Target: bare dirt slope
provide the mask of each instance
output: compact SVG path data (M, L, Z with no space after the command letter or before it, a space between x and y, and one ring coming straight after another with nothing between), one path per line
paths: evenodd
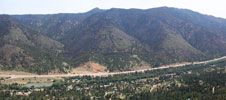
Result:
M107 69L107 67L99 64L99 63L92 62L88 62L84 64L83 64L76 68L72 69L72 72L70 73L77 74L85 74L88 73L86 74L90 73L88 74L93 73L108 72Z

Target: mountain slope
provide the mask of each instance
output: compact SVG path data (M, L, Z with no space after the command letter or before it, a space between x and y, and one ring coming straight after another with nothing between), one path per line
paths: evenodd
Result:
M84 62L91 61L93 60L98 62L108 67L110 71L117 70L130 69L135 63L138 67L141 62L142 61L136 61L139 60L139 57L134 57L131 55L135 55L139 52L137 51L142 51L143 47L141 47L142 45L139 41L132 37L115 27L110 25L109 26L105 25L99 24L100 26L96 25L91 28L93 29L89 28L88 24L83 25L79 26L79 30L77 29L76 28L78 34L76 34L72 37L68 38L66 38L65 45L65 49L68 50L66 55L69 57L74 58L76 59L78 64L83 63L83 62L79 60L84 59Z
M66 58L72 60L74 66L78 66L83 63L91 61L97 62L107 67L111 71L131 70L135 68L146 66L153 67L165 64L188 61L204 60L226 55L226 19L218 18L212 16L204 15L190 10L164 7L156 8L144 10L136 9L120 9L114 8L106 10L95 9L87 13L73 14L40 15L22 15L12 16L14 17L24 24L29 26L49 36L54 39L61 41L64 45L64 50L62 55Z
M0 38L1 42L0 51L0 64L1 68L6 70L10 69L14 69L18 70L27 71L38 73L46 73L51 71L51 70L63 68L61 66L62 62L61 58L57 57L56 53L57 54L63 51L63 44L44 36L39 34L38 32L34 30L19 23L8 15L0 15L0 26L3 26L0 33L1 34Z
M76 26L83 20L87 17L93 14L98 13L104 11L98 8L95 8L88 12L84 13L75 13L77 14L69 13L54 14L44 15L13 15L12 17L16 18L18 20L22 23L33 28L37 30L43 34L48 36L56 40L61 40L62 37L64 37L65 33L71 29Z

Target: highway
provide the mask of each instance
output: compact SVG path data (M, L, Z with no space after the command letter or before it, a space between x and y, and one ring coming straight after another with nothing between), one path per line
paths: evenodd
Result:
M36 74L32 75L12 75L14 74L8 75L0 75L0 77L10 77L10 79L21 78L35 78L33 77L40 78L46 78L61 77L66 77L81 76L94 76L92 77L98 76L103 77L111 75L124 74L134 73L137 72L141 72L153 70L164 69L176 67L183 67L187 65L198 64L203 64L211 62L218 61L224 59L226 59L226 56L222 56L224 57L217 58L210 60L198 62L188 62L173 64L162 66L154 68L145 69L139 70L128 71L118 72L108 72L110 73L106 72L97 73L87 74L74 74L70 73L66 74L62 74L46 75L34 75Z

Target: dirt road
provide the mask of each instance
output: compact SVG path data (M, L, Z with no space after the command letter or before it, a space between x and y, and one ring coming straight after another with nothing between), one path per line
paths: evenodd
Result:
M85 74L67 74L51 75L33 75L35 74L27 75L12 75L14 74L10 75L0 75L0 77L10 77L10 79L21 78L35 78L33 77L40 78L45 78L60 77L65 77L80 76L107 76L119 74L126 74L138 72L142 72L152 70L163 69L175 67L182 67L187 65L198 64L202 64L211 62L220 60L225 59L226 59L226 56L218 58L216 58L211 60L198 62L188 62L173 64L162 66L155 68L144 69L140 70L128 71L119 72L101 73Z

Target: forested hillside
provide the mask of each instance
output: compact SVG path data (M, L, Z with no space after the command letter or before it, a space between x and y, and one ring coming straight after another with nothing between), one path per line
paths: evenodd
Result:
M226 20L221 18L205 15L190 10L164 7L156 8L143 10L137 9L119 9L115 8L104 10L96 8L88 12L73 14L59 14L37 15L1 15L10 18L9 22L5 18L1 17L1 43L2 49L1 66L8 69L20 65L23 69L31 68L32 71L36 70L35 67L24 67L27 66L36 65L34 63L36 58L41 59L46 58L47 60L43 61L45 64L40 66L44 68L48 68L48 70L42 70L41 72L52 70L52 68L58 68L62 71L67 70L63 66L59 64L56 67L54 62L60 63L65 62L73 68L90 61L98 63L108 68L109 71L118 71L131 70L139 68L156 67L167 64L179 62L190 61L188 62L205 60L226 55ZM5 56L7 49L12 48L18 53L29 47L30 52L37 52L35 53L21 53L21 56L28 56L31 58L25 61L18 58L13 57L15 61L9 59ZM35 59L32 54L37 54ZM13 65L11 64L16 62L19 62L17 64ZM47 61L50 65L45 65ZM13 54L12 52L7 54L9 55ZM18 64L23 62L27 64ZM35 62L42 62L41 60Z
M29 27L25 26L7 15L0 15L0 39L1 43L0 44L0 67L4 70L14 70L25 71L42 74L43 73L47 73L55 69L63 69L62 62L63 62L62 58L57 55L58 54L62 52L63 52L64 48L63 49L63 44L56 41L40 34L40 33L35 30L34 30Z

